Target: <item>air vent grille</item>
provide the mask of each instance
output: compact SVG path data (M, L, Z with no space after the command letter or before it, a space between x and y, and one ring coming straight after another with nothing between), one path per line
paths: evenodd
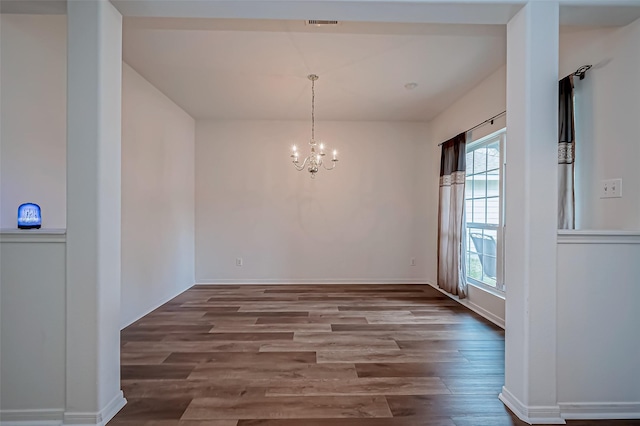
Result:
M307 20L306 23L307 25L320 26L334 26L339 24L340 23L336 20Z

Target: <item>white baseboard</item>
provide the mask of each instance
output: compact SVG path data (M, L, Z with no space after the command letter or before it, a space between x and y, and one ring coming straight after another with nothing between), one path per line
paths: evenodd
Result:
M640 419L640 402L622 402L584 403L575 402L571 403L560 403L556 406L537 407L539 406L529 407L526 406L504 387L498 397L515 415L523 421L530 424L565 424L565 419L570 420L589 420Z
M461 299L456 296L446 292L442 289L435 285L429 282L428 284L432 287L464 306L503 329L505 329L505 320L489 311L478 305L466 299Z
M617 402L583 403L573 402L571 403L559 403L560 410L563 418L573 420L591 420L614 419L640 419L640 402Z
M190 284L182 289L178 290L175 294L173 293L167 297L160 299L160 301L153 303L151 307L147 309L132 319L125 320L124 325L122 323L120 327L121 330L127 327L140 319L156 309L171 300L184 292L193 286L193 284Z
M127 401L124 397L122 390L119 390L109 404L103 408L100 413L100 417L104 425L108 422L126 405Z
M461 302L462 304L491 322L503 329L505 329L505 323L504 319L503 319L489 311L478 305L470 301L463 299Z
M4 410L0 411L0 426L61 426L64 410L62 409L33 409L31 410Z
M64 412L64 425L103 426L109 421L124 407L127 402L121 390L115 396L100 412Z
M426 284L426 280L422 279L400 279L396 278L382 279L350 279L346 278L344 279L201 279L197 280L196 285L218 284L249 285L257 285L280 284L288 285L336 284Z
M559 406L526 406L519 400L507 389L503 387L501 392L499 398L519 419L529 424L566 424L565 420L562 418L560 408Z

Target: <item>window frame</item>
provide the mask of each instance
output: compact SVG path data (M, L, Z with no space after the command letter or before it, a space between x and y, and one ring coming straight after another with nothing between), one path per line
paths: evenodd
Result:
M493 198L486 196L487 190L485 186L485 197L467 199L465 189L465 236L467 244L465 248L465 254L467 262L467 272L470 265L470 256L472 243L468 235L467 227L475 229L491 230L496 232L496 282L494 286L470 277L467 273L467 284L473 285L491 292L497 292L503 295L505 291L504 274L504 245L505 223L505 201L504 196L505 192L506 158L506 128L502 128L490 134L468 143L466 147L466 154L481 148L497 142L499 143L498 189L498 224L479 223L469 222L467 218L466 205L468 200L482 199ZM466 177L475 175L477 174L473 173L465 176L465 185L466 183Z

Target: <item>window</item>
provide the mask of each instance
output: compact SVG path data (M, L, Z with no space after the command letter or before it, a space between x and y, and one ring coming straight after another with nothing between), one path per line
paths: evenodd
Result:
M481 286L486 286L503 291L504 287L503 274L503 240L503 184L505 128L478 140L467 144L466 168L465 203L466 227L466 257L467 279L469 283Z

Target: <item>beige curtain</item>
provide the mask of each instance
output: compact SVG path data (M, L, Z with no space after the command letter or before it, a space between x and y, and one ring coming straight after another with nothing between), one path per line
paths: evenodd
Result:
M573 90L573 75L561 79L559 83L559 115L558 162L559 166L558 175L558 229L575 229L575 223L574 169L575 130L574 125Z
M442 144L440 176L438 233L438 287L461 298L466 298L466 261L464 203L466 160L466 134L463 133Z

